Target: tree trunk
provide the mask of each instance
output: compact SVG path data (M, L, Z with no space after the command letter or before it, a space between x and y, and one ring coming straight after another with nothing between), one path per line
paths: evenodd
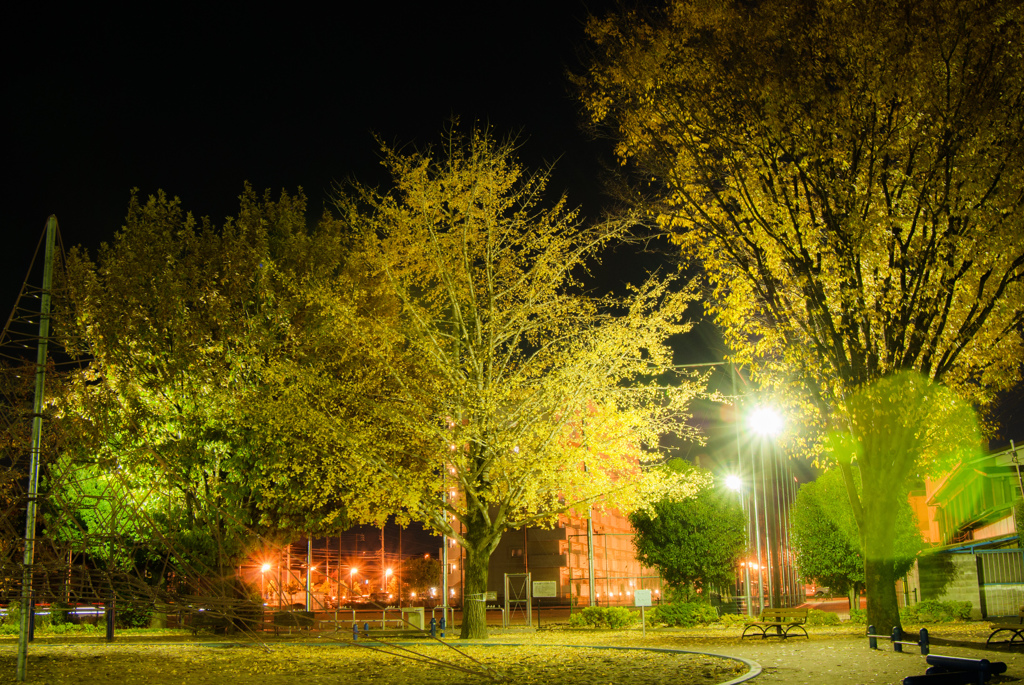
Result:
M463 616L460 639L483 639L488 637L486 617L486 598L490 555L492 551L492 545L484 543L465 547L464 573Z
M890 492L872 492L865 486L864 494L865 523L863 533L863 544L867 601L867 622L874 626L877 634L889 634L894 626L901 626L895 585L896 577L894 572L893 541L894 513L896 509L895 495Z

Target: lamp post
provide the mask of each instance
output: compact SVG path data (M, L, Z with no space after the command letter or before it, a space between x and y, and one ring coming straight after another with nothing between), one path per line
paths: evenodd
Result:
M358 568L354 567L350 567L350 573L349 571L350 579L350 600L354 600L355 595L354 588L354 575L358 572Z
M782 561L781 503L778 487L778 475L775 460L772 460L772 474L771 481L773 493L769 494L769 480L766 467L765 444L773 437L780 433L783 425L782 417L771 408L761 407L750 414L749 423L754 432L760 435L761 481L764 504L764 512L767 572L768 589L773 606L780 606L782 583L781 571ZM769 506L773 510L769 516Z
M749 565L750 538L749 531L749 525L747 525L748 531L745 558L743 565L744 571L745 601L748 616L752 616L751 591ZM744 495L742 486L743 480L739 475L731 474L725 478L725 483L728 488L737 492L746 523L749 524L749 517L747 513L746 499Z
M261 567L261 602L265 602L265 578L266 572L271 569L271 564L264 562Z

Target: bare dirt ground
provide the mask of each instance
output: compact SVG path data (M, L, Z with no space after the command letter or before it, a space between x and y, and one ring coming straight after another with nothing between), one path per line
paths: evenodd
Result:
M387 683L397 685L484 683L541 683L545 685L681 683L704 685L727 683L743 676L750 668L739 662L676 651L705 652L757 661L764 670L751 681L756 685L773 683L829 685L900 683L906 675L924 674L926 663L916 648L907 647L904 654L893 653L887 641L880 640L880 651L870 651L862 627L811 628L811 638L739 640L740 628L666 629L641 631L494 630L486 645L465 645L446 639L447 646L420 640L408 648L363 641L354 646L339 633L305 633L259 643L247 639L234 642L195 641L140 643L124 637L110 645L94 638L74 644L65 642L34 643L29 650L28 683L106 683L158 685L269 684L321 682ZM932 627L932 653L1007 662L1008 672L989 681L997 684L1020 682L1024 676L1024 648L983 650L988 623L969 623ZM14 683L16 646L7 640L0 645L0 683ZM669 652L614 649L600 647L639 647L674 650Z

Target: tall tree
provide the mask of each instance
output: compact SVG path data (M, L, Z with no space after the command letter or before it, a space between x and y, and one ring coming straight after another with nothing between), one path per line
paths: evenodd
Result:
M271 487L287 492L293 483L273 483L275 454L286 448L253 418L264 396L277 386L268 370L273 360L294 348L295 331L308 317L293 294L297 281L339 271L342 261L339 225L326 218L312 230L307 229L304 197L258 195L246 186L238 217L217 226L186 213L178 200L159 194L144 201L132 195L125 224L112 243L101 246L95 263L84 251L75 250L69 258L67 284L71 299L60 320L66 348L89 360L86 369L71 380L60 407L67 431L78 431L65 456L63 480L54 471L54 504L91 500L75 473L93 472L98 482L119 478L121 484L109 492L132 493L121 513L160 529L158 545L175 546L173 557L227 573L259 525L313 533L324 525L337 529L338 507L316 511L284 504L297 499L264 496ZM98 534L85 515L72 538Z
M374 510L402 511L465 548L464 639L486 636L485 605L490 557L505 530L553 523L559 513L592 503L630 510L654 499L662 487L689 493L700 483L650 470L647 466L662 459L657 449L661 435L671 430L688 435L686 403L698 390L698 380L681 377L672 385L659 375L671 371L672 353L665 340L688 329L682 318L693 294L666 281L650 280L625 299L599 298L584 293L577 280L602 246L625 235L626 224L583 225L563 200L544 205L546 174L527 175L515 159L515 147L476 130L464 137L453 131L440 151L401 153L384 146L383 163L394 178L388 193L360 187L338 198L339 211L352 225L363 263L376 285L380 306L398 306L397 318L377 317L372 307L359 312L341 308L332 320L336 335L322 338L324 349L356 337L370 356L364 371L378 379L358 417L338 417L335 408L342 398L330 379L330 359L322 355L320 371L307 373L301 423L312 431L304 444L379 496L353 498L348 503L355 516L371 517ZM356 443L336 439L339 428L351 434L353 421L372 430L377 440ZM333 282L312 294L322 302L348 301Z
M811 428L845 430L861 447L841 450L840 461L863 541L870 621L884 631L899 623L893 579L890 513L909 473L928 470L949 446L943 443L926 408L938 400L927 384L940 382L979 407L1019 380L1024 350L1024 96L1021 5L1003 0L868 0L852 3L823 0L811 3L671 0L645 16L628 10L588 23L594 53L588 71L576 78L591 119L616 138L618 156L643 174L659 222L677 238L686 256L700 260L707 275L709 311L715 315L738 362L750 364L763 384L786 391ZM850 460L856 454L864 484L861 494L853 487ZM908 402L872 407L895 392L909 393ZM899 428L899 444L880 428ZM874 385L893 373L898 380Z
M705 488L692 497L684 499L663 498L654 505L652 510L639 510L630 515L630 521L635 531L633 542L639 561L647 566L657 568L662 578L685 597L708 597L711 590L731 586L735 576L736 563L746 547L747 539L743 509L734 494L715 488ZM694 472L710 482L711 473L676 458L668 466L683 473Z
M790 513L792 543L800 576L851 596L851 608L857 608L858 589L864 586L864 566L860 535L842 474L838 469L830 469L813 481L801 486ZM894 512L894 573L897 577L905 575L912 567L918 552L922 549L923 541L908 500L901 497ZM860 490L860 479L854 468L855 480Z

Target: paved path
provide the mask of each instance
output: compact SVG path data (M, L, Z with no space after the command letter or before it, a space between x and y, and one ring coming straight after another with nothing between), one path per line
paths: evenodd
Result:
M753 685L767 685L771 683L784 683L790 685L855 685L901 683L905 676L924 674L927 667L924 656L912 648L902 654L892 652L889 644L880 642L881 650L869 650L866 638L816 638L812 635L810 639L789 638L784 641L772 640L748 639L738 646L734 641L717 645L711 639L698 646L694 640L686 640L686 645L680 644L678 648L698 650L733 656L741 656L758 662L765 671L749 682ZM995 684L1021 681L1024 677L1024 650L1019 649L1014 652L971 649L937 645L930 650L935 654L1006 662L1008 667L1006 676L988 681Z

